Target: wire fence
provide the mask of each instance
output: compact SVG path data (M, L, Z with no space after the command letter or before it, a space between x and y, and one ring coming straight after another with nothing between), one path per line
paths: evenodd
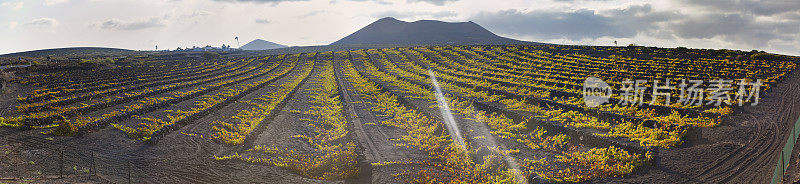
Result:
M79 147L69 146L76 143L65 144L68 140L54 140L40 137L30 136L9 138L0 138L0 179L0 183L11 182L33 182L42 181L46 182L87 183L170 183L178 182L205 183L240 183L247 182L246 178L237 177L234 173L244 171L240 168L224 164L220 165L214 162L197 162L146 157L139 155L135 155L113 148L93 148L94 150Z
M142 169L136 165L137 158L123 154L93 151L95 150L83 150L72 147L62 146L45 139L37 137L26 137L7 140L2 143L11 144L18 144L13 147L8 147L1 150L3 157L0 163L8 167L0 172L0 181L30 181L71 178L77 182L100 181L114 183L143 183L146 177Z
M791 160L792 152L797 142L798 134L800 134L800 117L792 128L791 132L787 139L788 139L779 156L778 162L771 181L772 184L782 183L786 183L784 176L786 175L787 169Z
M1 140L3 144L18 144L14 146L6 145L0 147L0 164L6 168L0 171L0 182L11 181L45 180L71 178L80 182L88 182L93 181L115 183L151 183L160 181L151 181L148 175L151 168L147 168L147 164L170 165L174 168L203 166L183 163L178 163L130 155L125 153L108 152L114 149L98 150L90 150L67 146L58 142L39 137L27 136L10 139L6 138ZM786 182L784 176L789 165L793 150L800 132L800 119L798 119L792 128L791 132L785 145L781 151L771 182L773 184ZM214 176L219 181L235 181L235 179L224 176ZM160 173L170 172L170 169L159 169ZM175 170L175 175L187 172Z

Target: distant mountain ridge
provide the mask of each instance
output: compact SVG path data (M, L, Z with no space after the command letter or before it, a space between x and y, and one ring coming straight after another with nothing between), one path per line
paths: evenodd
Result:
M467 22L458 22L452 23L433 20L422 20L411 22L405 22L391 17L387 17L378 20L351 34L329 45L378 45L382 44L421 45L490 45L513 44L540 44L542 43L524 41L507 38L499 36L471 21Z
M288 46L279 44L272 42L260 39L256 39L240 47L240 49L245 50L264 50L289 47Z
M0 57L38 57L56 55L56 56L75 55L91 54L100 55L105 54L110 55L132 53L137 51L132 50L115 48L95 47L68 47L66 48L61 48L45 49L19 52L0 55Z

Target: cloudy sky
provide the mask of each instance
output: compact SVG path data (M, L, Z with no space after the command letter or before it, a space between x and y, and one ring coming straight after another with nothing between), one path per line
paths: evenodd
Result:
M101 46L145 50L158 45L160 49L192 46L219 45L225 44L236 46L235 36L239 37L242 45L254 39L259 38L287 45L297 46L329 44L380 18L389 16L408 21L435 19L446 21L473 21L500 35L517 39L561 44L612 45L615 39L621 44L635 43L640 45L664 47L723 48L746 50L754 49L783 54L800 55L800 3L793 0L773 0L769 1L749 0L660 0L656 1L582 0L506 0L498 1L476 0L0 0L0 54L46 48L81 46Z

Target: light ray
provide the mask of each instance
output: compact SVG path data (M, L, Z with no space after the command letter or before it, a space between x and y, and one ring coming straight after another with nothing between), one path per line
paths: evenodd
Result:
M434 73L429 67L428 72L430 77L434 88L438 106L443 117L447 129L450 134L452 139L461 146L462 149L465 149L464 145L464 141L454 117L446 100L439 85ZM527 180L524 177L521 172L520 167L514 158L509 155L505 150L506 149L496 146L498 145L495 139L493 139L492 135L481 135L487 138L487 146L496 148L499 153L504 157L503 159L509 167L515 176L516 182L522 184L527 184ZM484 125L483 129L484 128L489 129L483 122L478 122Z
M432 83L434 88L438 106L442 115L444 119L445 124L452 139L459 145L464 149L464 141L462 137L459 129L456 123L449 106L443 94L433 71L430 68L428 71L431 77Z

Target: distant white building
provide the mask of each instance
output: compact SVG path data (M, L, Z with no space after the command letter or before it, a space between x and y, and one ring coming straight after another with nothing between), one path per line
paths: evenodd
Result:
M200 47L189 49L186 50L195 51L231 51L236 50L228 46L224 47L215 47L207 46L205 47Z

